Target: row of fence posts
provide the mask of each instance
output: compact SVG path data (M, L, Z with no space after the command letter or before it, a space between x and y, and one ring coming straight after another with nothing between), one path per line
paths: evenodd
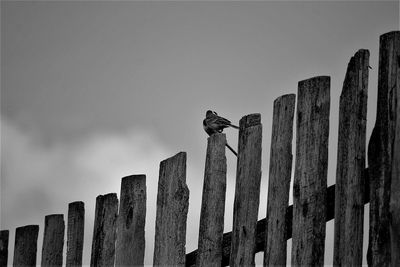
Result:
M335 218L333 265L360 266L362 262L364 204L370 202L370 223L367 259L370 266L400 266L400 103L400 31L383 34L380 39L377 118L368 147L368 170L365 165L366 153L366 125L369 58L368 50L361 49L351 59L348 65L340 100L336 185L327 187L328 148L330 101L330 76L319 76L299 82L297 98L296 151L293 190L293 205L288 205L293 156L292 151L293 125L295 110L295 94L278 97L274 103L269 175L267 218L257 222L260 191L261 171L262 126L260 114L249 114L240 120L235 194L232 232L223 233L227 167L225 152L226 139L224 134L215 134L208 138L199 232L198 249L188 254L185 252L187 215L189 202L189 190L186 184L186 153L182 152L160 163L157 203L155 240L153 265L196 266L241 266L254 265L255 252L264 251L263 265L286 265L287 250L286 241L292 237L291 265L324 265L326 221ZM146 175L132 175L122 179L119 204L116 193L96 197L95 218L90 266L133 265L144 265L146 201ZM41 261L43 266L61 266L63 262L63 250L65 226L62 214L46 215ZM72 202L68 207L66 266L82 266L84 226L84 202ZM39 225L29 225L16 228L13 265L35 266ZM8 264L8 229L0 232L0 267Z

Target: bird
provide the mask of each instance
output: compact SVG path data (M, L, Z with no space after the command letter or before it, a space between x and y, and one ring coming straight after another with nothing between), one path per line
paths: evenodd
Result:
M221 133L225 128L230 127L237 129L239 129L239 127L235 125L232 124L229 120L218 115L215 111L207 110L206 113L206 117L203 121L203 127L206 133L210 136L216 133ZM226 147L231 150L232 153L237 156L237 154L235 150L226 143Z

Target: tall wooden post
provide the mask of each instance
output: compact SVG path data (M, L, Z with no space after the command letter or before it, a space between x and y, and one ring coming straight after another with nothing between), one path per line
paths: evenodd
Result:
M0 233L0 267L7 266L8 260L8 251L9 235L9 231L7 230L1 230Z
M391 220L390 224L391 244L391 266L400 266L400 31L396 31L391 34L393 36L388 37L393 45L395 51L391 57L392 62L391 63L392 72L389 76L391 80L389 83L393 84L390 93L390 108L389 112L391 121L391 130L393 137L391 171L391 189L390 206ZM393 55L397 55L394 58Z
M369 266L398 266L400 263L400 218L400 166L400 115L399 101L400 89L400 31L385 33L380 38L378 92L377 114L374 128L370 140L368 148L368 154L369 174L371 182L371 191L369 244L368 249L367 258Z
M232 238L230 260L230 266L249 266L254 265L254 261L256 238L256 227L258 215L261 175L261 169L262 131L261 118L260 114L250 114L241 119L239 125L239 138L237 168L234 206L233 223Z
M327 177L328 155L329 118L330 102L330 77L326 76L320 76L299 82L298 90L297 119L296 154L294 183L293 188L293 221L292 266L322 266L324 262L324 258L326 218Z
M185 266L186 225L188 208L189 190L186 184L186 152L180 152L174 156L161 162L160 167L158 187L157 202L156 224L155 231L155 244L153 261L153 265L162 265Z
M49 215L45 217L45 221L44 236L42 250L42 257L41 266L62 266L63 260L64 231L65 229L64 219L62 214L55 214L53 215Z
M334 260L333 262L335 266L362 266L362 260L363 227L364 211L364 178L363 173L365 168L367 99L368 93L368 79L369 51L361 49L351 59L348 65L342 91L340 98L339 117L339 130L337 160L336 179L335 216L334 253Z
M132 175L123 178L121 184L120 205L117 223L116 259L116 266L143 266L144 262L145 244L145 230L146 208L146 175Z
M206 159L205 168L201 210L199 234L197 261L196 266L211 266L220 267L222 260L222 246L224 223L225 200L226 186L226 174L227 168L225 150L226 139L225 134L213 134L208 139L207 154Z
M25 226L16 228L15 241L14 251L13 266L36 266L37 241L39 229L39 225L29 225Z
M288 205L292 165L292 157L293 122L295 105L295 94L280 96L274 101L273 114L273 119L271 143L270 154L269 180L266 225L265 238L264 266L286 265L287 252L286 214L286 210Z
M80 201L69 203L68 208L68 213L67 236L67 242L66 265L67 267L74 266L81 266L82 264L83 243L84 239L84 218L85 214L84 203Z
M96 204L93 237L91 257L90 266L114 266L115 252L116 228L116 224L118 208L118 199L116 193L112 193L104 195L99 195L96 199Z

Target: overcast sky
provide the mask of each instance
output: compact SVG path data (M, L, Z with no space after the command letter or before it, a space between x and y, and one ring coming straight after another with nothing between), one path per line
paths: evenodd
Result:
M147 175L148 204L147 209L145 262L151 265L153 252L156 198L159 162L181 151L187 151L187 178L190 194L186 252L196 249L207 136L201 128L206 109L211 109L235 122L248 113L261 113L263 126L263 171L260 201L259 218L265 217L273 100L283 94L296 93L298 81L319 75L331 75L331 111L328 186L335 182L338 111L339 98L348 61L357 50L363 48L370 50L370 69L367 132L368 140L375 120L377 87L379 35L399 28L399 1L287 1L231 2L157 1L149 2L87 1L47 1L43 2L1 1L1 212L0 229L10 229L10 264L16 227L31 224L40 224L38 255L41 255L44 215L63 212L66 218L68 203L78 200L85 201L86 213L84 263L89 264L96 195L113 192L120 193L120 181L123 176L142 173ZM231 231L236 158L227 150L228 174L225 232ZM333 222L327 224L326 263L332 263L333 238ZM237 147L237 131L227 130L228 142Z

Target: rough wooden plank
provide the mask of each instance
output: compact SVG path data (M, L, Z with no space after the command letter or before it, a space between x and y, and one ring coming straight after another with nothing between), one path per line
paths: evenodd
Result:
M391 266L400 266L400 31L389 33L390 42L393 43L393 54L389 60L391 61L390 65L391 71L390 76L386 76L391 80L388 83L391 90L389 94L390 96L389 112L391 121L392 144L391 180L390 210L391 218L390 224L391 244Z
M347 70L340 99L339 116L339 127L337 159L336 180L336 193L334 243L334 253L333 264L336 266L361 266L362 262L364 207L363 191L364 187L363 174L365 167L367 98L368 94L368 82L369 50L360 49L350 60Z
M299 82L298 91L297 114L296 156L295 165L295 172L293 188L293 227L292 258L292 266L322 266L324 262L324 256L326 220L326 200L327 178L328 154L329 121L330 99L330 77L326 76L320 76Z
M226 193L226 176L227 166L225 152L226 137L225 134L214 134L209 137L208 140L203 189L201 213L200 218L199 236L198 245L198 254L196 266L213 266L217 267L221 266L222 258L222 244L224 224L225 199Z
M38 225L29 225L25 226L16 228L15 241L14 251L13 266L36 266L37 242L39 227Z
M265 240L266 218L257 221L256 240L256 252L264 251L265 244ZM334 219L335 203L335 185L327 187L327 207L326 220L327 222ZM222 247L223 253L222 262L222 266L229 266L230 248L232 232L228 232L223 235ZM287 240L292 237L292 228L293 210L293 206L291 205L286 208L286 217L285 222L286 226ZM364 205L370 202L369 195L370 189L369 184L368 169L365 169L363 173L364 187ZM186 266L195 266L197 254L197 250L194 250L186 255Z
M146 175L132 175L123 178L121 184L120 205L117 223L116 259L116 266L143 266L144 262L145 244L145 229L146 207Z
M391 181L393 176L392 167L397 168L392 164L394 147L396 120L397 115L394 108L396 105L395 100L399 90L399 71L400 41L399 32L391 32L380 36L378 91L377 114L375 125L370 140L368 148L368 161L370 173L371 185L371 193L369 243L367 256L368 266L391 266L391 237L393 242L394 248L399 246L399 241L395 239L399 237L399 229L393 231L397 221L400 219L393 217L390 212L390 209L396 210L395 205L390 208L391 192ZM396 176L393 190L398 193L399 188L395 188L399 176ZM395 249L396 254L399 255L397 250Z
M62 266L63 260L63 256L64 234L65 228L64 219L62 214L56 214L52 215L45 216L44 240L43 241L41 266Z
M7 230L1 230L0 233L0 267L7 266L8 260L8 251L9 235L9 231Z
M249 266L254 265L256 231L256 227L258 215L261 175L261 155L262 133L261 117L260 114L250 114L241 119L239 125L239 138L237 168L234 206L233 223L230 262L230 266Z
M186 184L186 152L181 152L174 156L161 162L160 167L158 187L155 238L155 244L153 261L153 265L162 265L185 266L185 260L186 223L188 210L189 190Z
M118 199L116 193L111 193L104 195L99 195L96 199L95 219L94 224L93 238L90 265L93 266L114 266L115 252L116 228L116 224L118 208Z
M293 122L295 105L295 93L278 97L274 102L272 132L270 153L269 180L266 225L264 260L264 266L286 265L287 252L286 231L285 216L286 218L286 210L288 205L292 165L292 157Z
M67 267L72 266L82 266L82 259L84 236L84 220L85 214L84 203L80 201L75 202L69 203L68 208L68 213L67 236L67 242L66 265Z

